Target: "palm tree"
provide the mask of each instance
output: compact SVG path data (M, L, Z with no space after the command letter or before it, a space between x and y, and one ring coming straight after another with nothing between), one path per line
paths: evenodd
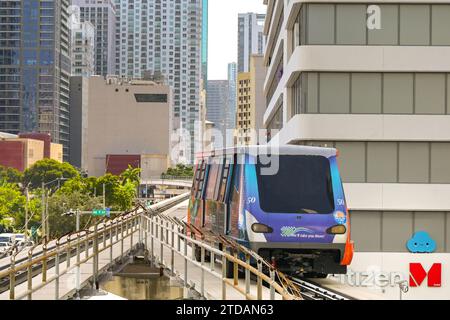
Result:
M127 183L125 182L130 182L134 184L138 184L140 183L140 179L141 169L139 168L134 168L130 165L128 165L128 167L121 175L122 183L123 185Z

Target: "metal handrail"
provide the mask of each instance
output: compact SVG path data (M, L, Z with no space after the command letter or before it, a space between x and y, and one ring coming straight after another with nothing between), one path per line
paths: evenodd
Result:
M144 211L139 204L133 210L126 212L107 222L101 221L88 230L81 230L77 232L71 233L56 239L54 246L48 247L49 242L44 241L42 247L42 251L39 256L33 257L33 251L37 248L38 244L32 247L28 253L28 259L24 259L16 266L15 255L11 257L11 263L9 268L0 272L0 279L9 277L9 283L10 299L21 299L27 296L31 299L33 293L44 287L48 284L54 281L56 282L55 291L55 299L59 299L59 280L62 275L66 274L75 268L79 268L82 264L93 258L97 265L97 270L94 269L94 281L96 280L98 269L98 255L105 250L110 249L110 264L113 264L112 253L113 246L120 242L122 243L122 257L123 255L123 245L124 239L131 237L131 250L133 247L133 235L138 227L141 228L141 218ZM188 199L189 194L187 193L182 195L165 200L155 205L150 208L152 212L158 212L166 209ZM28 290L16 297L15 292L15 282L17 274L22 271L27 271ZM42 283L34 287L32 283L33 277L33 267L42 267ZM47 264L54 259L56 274L47 280ZM60 272L59 269L59 259L61 253L66 253L67 268ZM77 262L70 266L70 261L73 249L76 249ZM85 255L84 259L81 259L81 254L80 247L84 245ZM108 246L106 244L106 237L110 237ZM100 246L100 239L103 239L103 246ZM76 236L76 240L72 241L72 236ZM89 253L91 246L91 241L93 250ZM61 241L65 236L66 242ZM112 238L115 234L115 240Z
M202 278L201 293L204 297L204 273L207 272L222 280L222 297L226 300L226 287L231 286L248 299L262 299L262 287L263 281L270 286L270 298L274 300L276 292L284 299L300 299L276 281L274 269L270 269L270 275L263 273L262 268L263 260L259 259L256 268L250 264L250 254L242 248L237 247L234 243L218 238L218 241L222 243L223 250L218 249L206 243L204 235L201 236L202 241L195 239L192 232L189 236L186 230L191 229L201 233L202 231L178 219L161 214L169 208L188 199L190 194L184 194L155 204L149 209L140 204L132 210L124 213L109 221L101 221L87 230L82 230L59 237L51 248L48 247L49 242L45 241L42 247L42 252L39 256L33 257L33 251L37 248L37 244L28 251L28 259L16 265L15 256L11 257L11 265L8 270L0 271L0 279L9 277L10 299L32 299L33 294L50 283L55 282L55 299L60 299L59 282L61 277L76 268L78 272L81 265L94 258L93 279L95 283L98 278L98 266L99 254L110 249L110 264L113 264L113 248L117 243L121 243L121 256L124 255L123 243L126 238L131 237L131 250L133 246L133 234L139 230L139 243L147 242L149 235L152 242L152 255L156 256L153 249L154 240L160 241L161 259L162 264L164 246L172 251L172 261L171 266L173 271L175 252L185 258L185 283L187 287L187 260L202 269ZM21 272L27 272L27 290L16 296L15 292L16 275ZM207 251L212 257L217 256L222 259L222 275L218 274L213 267L213 262L209 267L205 262L205 255ZM33 286L33 277L32 273L35 267L41 268L42 280L40 284ZM254 274L257 278L257 296L253 296L250 292L250 274ZM245 270L245 288L239 287L238 274L238 265ZM226 267L230 261L234 267L234 276L232 280L226 278ZM66 254L67 266L64 270L60 270L60 254ZM47 279L48 263L54 262L55 274ZM194 251L197 246L201 251L201 262L194 261ZM245 253L246 262L238 258L238 251ZM76 262L71 265L72 251L76 250ZM187 251L188 243L192 249L192 254L189 256ZM235 246L234 251L230 253L226 252L230 246ZM79 290L79 275L76 289Z
M159 240L163 247L166 247L180 255L187 261L201 268L202 274L201 292L204 296L204 277L203 270L222 280L223 285L229 285L245 296L246 299L255 300L255 299L262 300L262 281L270 285L271 291L270 298L274 300L276 291L285 300L301 299L301 297L293 295L275 281L275 274L273 268L269 276L262 272L262 259L258 260L258 268L253 267L250 263L249 259L243 261L237 257L237 254L233 255L226 252L225 245L224 250L220 250L205 243L206 242L196 240L184 232L177 231L180 224L163 215L153 216L144 215L144 218L148 220L156 229L160 229L159 235L150 231L150 237L154 239ZM196 261L180 248L175 248L175 243L169 243L163 236L167 233L172 234L172 239L175 236L184 243L189 243L193 251L196 246L200 247L201 253L201 262ZM206 267L204 259L205 251L222 258L222 275L219 275L210 268ZM239 287L238 276L236 266L241 266L246 271L246 289ZM249 289L250 273L256 275L258 284L257 291L257 297L251 295ZM227 262L231 262L235 265L233 281L226 278L226 268ZM222 299L226 300L226 289L222 286ZM187 284L187 270L185 267L185 284ZM194 229L192 225L184 223L186 227ZM148 224L144 224L147 236L149 232L147 228ZM171 266L174 265L172 253ZM161 264L163 258L161 253Z

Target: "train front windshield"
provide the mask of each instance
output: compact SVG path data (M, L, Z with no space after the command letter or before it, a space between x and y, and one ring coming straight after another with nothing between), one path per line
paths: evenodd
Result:
M268 166L261 164L259 156L256 166L260 204L261 209L268 213L289 213L304 214L311 213L328 214L334 212L334 201L329 160L322 156L290 155L280 155L278 169L275 174L267 174L267 170Z

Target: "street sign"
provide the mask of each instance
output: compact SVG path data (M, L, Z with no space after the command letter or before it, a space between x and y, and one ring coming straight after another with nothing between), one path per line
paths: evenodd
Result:
M34 238L37 236L37 232L38 230L36 226L32 226L31 228L31 232L29 233L31 233L31 237Z
M95 209L92 211L92 215L95 216L105 216L110 217L110 208L105 208L107 209Z

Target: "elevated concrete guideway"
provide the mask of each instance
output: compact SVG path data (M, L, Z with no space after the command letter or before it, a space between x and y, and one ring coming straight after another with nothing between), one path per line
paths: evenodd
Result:
M154 178L147 180L143 180L141 181L141 185L159 185L168 186L181 187L190 188L192 185L192 179L182 179L184 180L176 179L169 179Z

